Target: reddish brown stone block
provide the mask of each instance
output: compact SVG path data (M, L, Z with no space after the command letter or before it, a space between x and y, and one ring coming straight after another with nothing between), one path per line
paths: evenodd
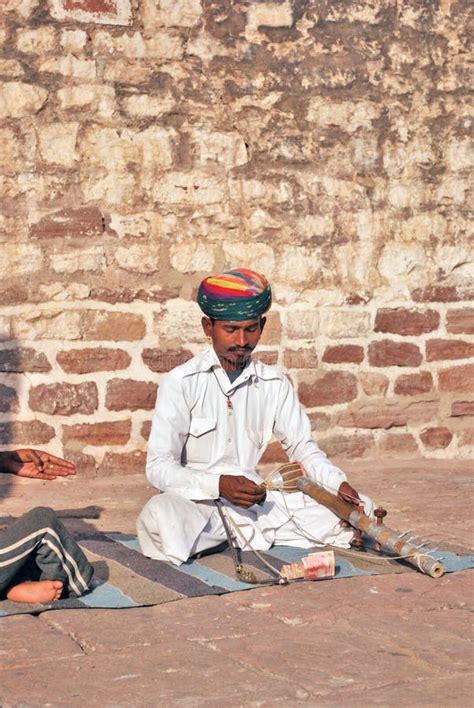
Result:
M474 426L459 432L458 439L458 444L461 446L470 446L474 445Z
M429 392L432 389L433 381L431 373L425 371L420 373L401 375L395 382L394 393L407 396L417 395Z
M309 408L319 406L331 405L350 401L357 397L357 386L356 377L351 373L339 371L330 371L322 374L312 383L301 382L299 386L298 391L300 400L303 405Z
M0 444L29 445L40 445L48 443L51 439L55 437L55 432L54 428L40 421L34 420L30 421L18 421L6 423L0 423Z
M455 302L474 299L474 290L459 288L456 286L434 285L423 288L416 289L411 293L412 299L416 302Z
M422 360L422 356L418 347L414 344L403 342L397 342L390 340L384 340L382 341L372 342L369 346L369 361L370 365L378 367L393 366L419 366Z
M69 373L83 374L100 371L107 371L123 369L127 368L131 362L131 358L129 354L121 349L103 348L90 348L85 349L76 349L59 352L56 358L63 370Z
M380 442L379 449L384 452L389 453L395 453L400 457L405 455L412 457L414 453L418 453L419 452L415 437L409 433L385 433Z
M369 450L374 446L374 440L372 434L363 434L359 435L334 435L323 439L317 442L321 448L329 457L356 458L364 457Z
M122 453L107 452L104 457L102 462L99 467L98 472L99 476L138 474L144 474L146 462L146 452L136 450L132 452Z
M439 387L441 391L457 391L465 393L470 392L474 392L474 364L468 364L460 366L453 367L446 369L440 370L439 375Z
M267 464L271 463L280 464L286 462L288 462L289 458L282 448L280 442L271 442L267 447L261 459L259 464Z
M129 439L131 430L131 420L118 421L87 424L80 424L63 427L63 437L65 445L76 442L94 446L113 445L123 445L127 443Z
M327 363L359 363L363 361L364 357L364 351L363 347L358 345L347 344L345 345L338 345L326 348L322 360Z
M426 342L426 357L427 361L468 358L474 355L474 343L470 343L462 340L453 340L433 339Z
M51 371L51 366L45 354L30 348L16 348L14 349L6 349L0 351L0 372L7 372L21 373L25 372L40 372L42 373Z
M75 464L78 475L82 478L84 477L91 478L95 477L97 472L97 464L95 459L93 456L82 453L73 449L64 448L64 457Z
M159 373L164 373L169 371L177 366L184 364L187 361L192 358L193 354L188 350L179 349L177 350L165 350L158 348L145 348L142 353L142 358L145 364L153 371Z
M146 330L144 321L142 316L138 314L94 310L90 310L83 313L81 318L82 322L83 339L88 340L135 341L143 339Z
M296 350L289 349L284 351L284 366L288 369L306 369L317 368L318 363L317 353L315 347L309 347L305 348L300 348Z
M452 403L451 416L455 417L470 416L474 416L474 401L461 401Z
M72 208L58 211L44 217L37 223L32 226L30 233L32 237L37 238L91 238L102 235L105 230L105 220L100 210L96 207L82 207L76 209Z
M422 311L399 308L393 309L379 309L377 312L374 329L376 332L391 333L409 336L417 336L437 329L439 325L440 317L439 313L434 310L428 310Z
M425 446L432 449L445 448L449 445L452 439L453 435L446 427L433 427L424 429L420 434L420 438Z
M18 399L16 391L14 388L1 384L0 385L0 413L5 413L14 412L18 410Z
M85 382L78 384L63 383L49 384L42 384L35 387L31 388L29 395L29 405L32 411L39 411L53 415L63 415L67 416L79 413L86 414L90 414L97 410L98 404L98 393L96 384L92 382Z
M4 306L22 304L29 301L29 296L28 291L26 288L15 286L6 288L0 289L0 303Z
M130 410L132 411L141 409L150 410L154 408L158 386L155 383L149 382L138 381L130 379L113 379L107 383L105 407L109 410Z
M358 377L364 392L367 396L384 396L387 391L389 383L388 377L383 374L375 372L363 372L358 375Z
M266 314L266 323L260 342L262 345L279 346L281 339L281 329L282 331L280 316L278 312L270 312Z
M264 364L271 366L273 366L277 363L278 359L278 351L259 351L256 356L256 360L257 359Z
M456 309L448 310L447 315L447 331L454 334L474 334L474 308L464 308L460 309Z
M141 436L146 440L148 440L151 432L152 422L153 421L146 421L142 423L142 424L140 432Z
M343 427L364 428L374 429L379 428L386 429L403 426L409 423L418 423L432 420L438 414L438 401L420 401L411 403L403 402L387 402L382 405L372 404L362 405L357 408L347 409L340 414L337 420L337 424Z

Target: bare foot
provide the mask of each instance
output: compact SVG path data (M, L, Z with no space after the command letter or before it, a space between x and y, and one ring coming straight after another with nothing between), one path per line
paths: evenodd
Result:
M45 580L41 581L26 581L10 588L6 595L8 599L17 602L29 603L46 602L60 599L63 588L63 582L58 580Z

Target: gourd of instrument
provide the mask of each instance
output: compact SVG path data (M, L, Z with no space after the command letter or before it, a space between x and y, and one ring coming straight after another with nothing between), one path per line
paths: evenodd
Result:
M263 485L268 491L296 492L299 491L296 483L298 479L304 477L305 473L304 469L301 464L296 462L294 463L286 463L273 470L266 478Z

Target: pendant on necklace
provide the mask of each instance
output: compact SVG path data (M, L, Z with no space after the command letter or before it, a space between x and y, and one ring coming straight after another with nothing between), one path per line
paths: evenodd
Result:
M231 400L229 399L231 398L227 398L227 408L231 410L233 409L233 405Z

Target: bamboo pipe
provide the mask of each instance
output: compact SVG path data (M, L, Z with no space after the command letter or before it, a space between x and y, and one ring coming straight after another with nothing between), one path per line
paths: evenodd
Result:
M301 477L295 482L298 489L309 496L317 502L327 507L340 518L345 520L353 527L361 530L369 537L380 544L387 551L398 556L403 556L406 561L422 572L434 578L439 578L444 574L445 570L441 562L420 551L412 544L400 537L400 533L389 528L383 524L378 524L366 515L360 512L350 504L340 499L305 477Z

